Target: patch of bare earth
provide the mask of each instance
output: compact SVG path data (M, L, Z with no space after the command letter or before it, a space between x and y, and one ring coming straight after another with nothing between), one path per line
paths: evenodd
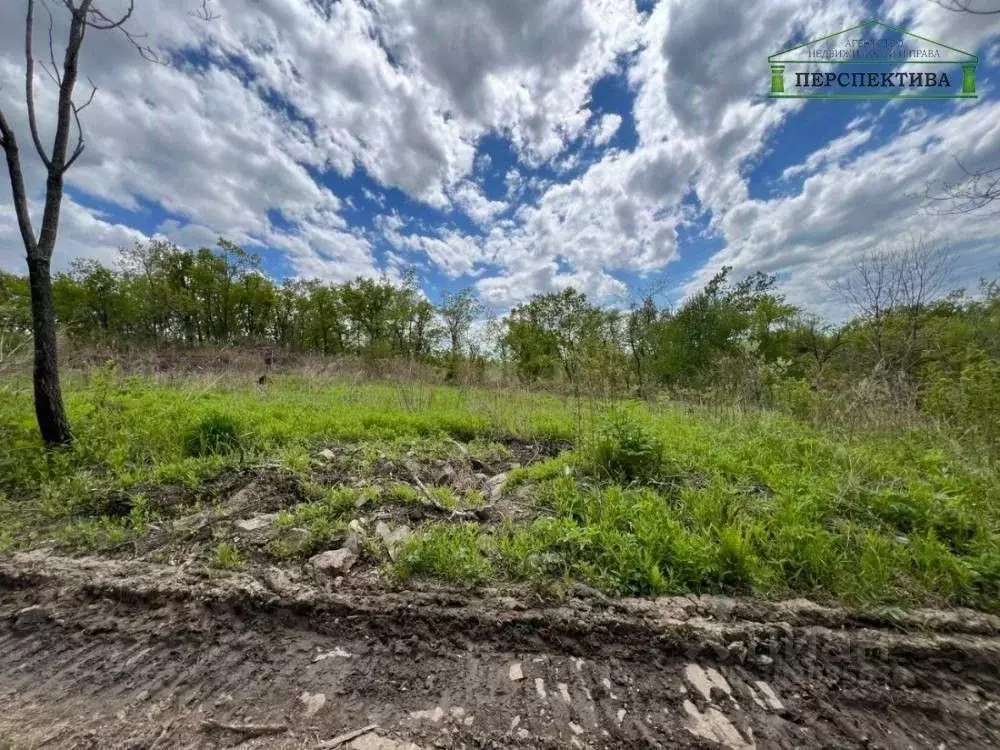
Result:
M709 597L608 601L592 597L545 604L499 595L336 588L305 576L295 582L277 567L225 575L194 566L170 566L137 559L66 558L39 550L0 559L0 746L74 748L240 747L244 748L617 747L797 747L974 748L1000 745L1000 718L997 713L1000 619L970 612L916 612L891 616L854 613L799 601L777 604Z
M334 548L350 543L356 552L362 552L364 538L375 543L387 553L398 548L410 530L432 521L495 524L505 520L528 520L538 513L531 500L520 494L500 491L510 471L556 455L569 445L511 440L493 446L496 450L473 454L466 445L452 441L450 455L429 457L415 450L395 455L367 455L364 444L334 444L318 452L306 477L313 491L325 489L373 490L375 499L360 503L340 521L355 521L356 534L343 533L324 546ZM110 513L127 517L134 492L142 490L162 517L140 538L120 545L111 554L183 565L207 562L220 541L234 542L249 553L254 564L268 564L299 556L295 551L310 540L306 528L278 528L278 514L318 499L305 489L302 478L277 466L249 467L227 471L196 489L171 486L141 487L112 499ZM386 560L361 553L348 584L375 578L374 569ZM478 499L474 505L445 506L433 493L436 489L448 489L460 502L470 496ZM394 500L387 490L404 484L413 490L411 498ZM290 552L282 557L274 554L276 545Z
M397 750L438 747L972 748L1000 746L1000 719L995 702L1000 686L1000 618L969 612L858 613L796 601L779 604L714 597L612 600L579 586L563 601L547 601L516 588L470 593L412 581L404 591L382 572L403 534L428 521L495 523L534 514L530 496L500 490L509 470L556 454L563 446L512 442L494 453L457 444L446 456L404 451L384 456L350 444L322 449L308 480L314 488L373 487L379 499L350 508L351 527L316 552L278 559L271 552L276 541L294 542L305 529L278 527L277 514L311 501L302 479L274 467L225 473L196 492L179 488L144 488L163 516L146 535L104 558L70 558L42 549L0 559L0 748L336 748ZM245 572L227 573L211 567L219 540L231 540L248 554ZM476 506L442 507L434 488L448 488L456 498L479 497ZM392 502L389 490L400 482L416 489L405 502Z

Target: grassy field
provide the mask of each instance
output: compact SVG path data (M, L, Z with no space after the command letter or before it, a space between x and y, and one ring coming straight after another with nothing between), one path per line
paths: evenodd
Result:
M295 489L274 509L273 532L259 549L224 530L212 532L210 564L226 570L303 560L342 541L352 521L378 511L418 506L431 510L393 554L372 535L361 555L385 574L399 580L431 578L475 586L499 581L525 583L555 595L578 582L615 596L693 592L807 597L856 605L964 605L1000 612L1000 474L996 465L929 429L879 434L828 434L772 412L719 414L671 404L604 404L543 395L443 388L420 384L334 383L280 376L264 389L224 378L159 381L120 377L110 369L66 378L68 407L77 440L74 450L46 454L35 434L29 381L15 377L0 385L0 550L45 546L67 551L131 554L178 519L224 505L241 472L270 472ZM498 466L495 497L486 487Z

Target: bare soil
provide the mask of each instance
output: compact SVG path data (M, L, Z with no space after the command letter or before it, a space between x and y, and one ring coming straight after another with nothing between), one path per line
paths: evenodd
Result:
M969 612L858 613L799 601L776 603L708 597L611 601L594 595L549 602L501 591L473 594L436 587L401 592L359 582L348 587L259 565L250 573L223 574L201 566L160 564L147 559L67 558L39 549L0 560L0 747L27 748L379 748L482 747L975 748L1000 746L1000 717L996 704L1000 682L1000 618ZM368 728L351 740L338 736Z

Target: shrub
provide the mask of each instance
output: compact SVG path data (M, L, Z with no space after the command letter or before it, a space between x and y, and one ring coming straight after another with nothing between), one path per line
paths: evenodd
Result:
M214 414L206 417L189 429L184 438L184 447L186 455L193 457L201 457L213 455L227 455L237 452L242 453L243 443L239 423L232 417L222 414Z
M590 466L600 475L618 481L631 482L647 479L659 473L663 456L662 442L636 416L631 410L615 410L597 430L590 452Z
M925 395L924 409L934 416L942 418L971 431L986 441L1000 444L1000 370L1000 363L988 358L984 351L975 350L967 355L968 361L963 364L959 377L951 376L939 366L929 368L928 380L930 384Z

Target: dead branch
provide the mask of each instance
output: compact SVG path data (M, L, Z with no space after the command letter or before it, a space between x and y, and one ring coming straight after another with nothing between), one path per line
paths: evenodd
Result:
M211 22L220 18L220 15L211 10L210 0L203 0L200 8L194 11L189 11L188 15L204 22Z
M25 25L26 91L26 102L30 133L37 152L46 168L50 169L52 164L51 159L46 153L41 141L38 128L34 96L34 76L33 33L34 0L28 0Z
M315 750L333 750L355 739L373 731L379 727L375 723L362 728L344 733L333 738L320 743Z
M84 104L77 106L74 102L70 102L72 112L78 133L77 143L72 153L63 168L64 173L71 167L83 152L85 147L84 133L79 116L82 111L91 104L97 91L97 87L88 79L92 88L91 92Z
M287 724L267 725L243 724L234 724L222 723L212 719L206 719L201 724L202 731L226 731L236 733L250 737L256 737L268 735L274 735L287 732L289 728Z

